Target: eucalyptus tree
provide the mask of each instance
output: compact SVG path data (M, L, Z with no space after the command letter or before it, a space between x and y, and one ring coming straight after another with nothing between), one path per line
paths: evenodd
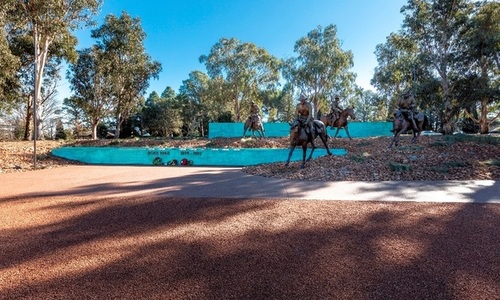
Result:
M188 79L184 80L179 90L179 97L181 97L183 101L183 107L182 112L186 130L188 135L195 135L198 131L203 137L207 131L208 133L208 110L211 106L208 106L208 92L210 79L207 74L200 71L192 71L189 75Z
M140 18L133 18L124 11L121 16L117 17L113 15L106 16L104 25L92 31L91 37L97 40L96 46L100 51L101 54L99 60L102 64L104 74L111 90L111 95L114 102L115 109L116 127L115 138L119 138L122 123L130 116L138 111L140 103L149 85L150 78L158 78L158 75L161 70L161 65L158 61L153 61L149 55L145 52L144 42L146 35L141 26Z
M251 43L243 43L234 38L228 39L222 37L211 49L209 54L200 56L199 61L205 64L208 74L212 79L223 78L226 83L222 86L228 90L233 106L233 111L236 123L241 120L240 104L243 102L255 101L260 91L277 84L279 79L279 72L280 64L278 59L271 55L264 49L257 46Z
M171 137L181 134L182 127L181 108L181 103L179 102L175 92L171 87L167 87L162 93L160 97L157 97L158 95L153 94L147 99L145 109L144 107L145 123L148 128L153 136Z
M319 26L300 39L295 43L294 50L299 56L290 58L284 61L283 68L283 76L286 79L303 93L312 96L313 108L313 113L315 116L322 98L323 101L322 107L328 107L327 100L332 101L333 99L327 99L328 95L331 97L344 91L345 93L353 88L356 75L348 70L354 66L352 52L342 50L341 43L337 37L337 29L335 25L331 24L323 28Z
M280 88L264 91L261 94L260 98L263 99L262 108L263 117L267 118L267 122L291 122L296 116L296 110L293 98L293 88L291 84L286 83Z
M87 123L87 116L79 103L80 99L72 95L71 97L63 99L63 110L66 117L67 123L66 123L72 130L72 135L78 136L83 130Z
M155 124L154 123L158 117L157 104L160 102L161 98L156 91L152 91L146 99L143 107L142 108L141 115L142 131L154 135L154 128Z
M472 6L471 1L465 0L408 0L408 3L400 10L404 15L403 30L408 37L416 42L419 52L423 55L428 67L439 81L443 100L440 118L443 124L443 133L448 134L454 133L455 127L455 123L459 110L460 106L454 104L454 100L452 96L454 87L451 80L455 74L456 69L452 68L452 63L462 41L459 38L459 34L466 23L468 15L470 14Z
M18 83L16 73L20 65L19 58L12 53L9 45L7 27L7 18L8 2L0 4L0 111L4 110L7 112L11 108L13 103L15 103L16 98L13 92L17 89Z
M222 76L218 76L214 78L210 78L208 82L207 100L205 103L206 111L209 122L234 122L233 115L231 111L234 106L232 101L234 93L231 88L231 83L226 81Z
M85 119L89 122L92 129L92 139L97 139L98 126L102 119L108 116L112 113L113 105L111 101L111 94L110 85L107 77L105 76L103 63L100 60L102 56L102 50L96 47L82 49L78 51L78 59L76 63L69 66L67 76L72 91L74 96L68 99L66 104L70 106L78 106L85 116Z
M460 50L455 61L455 67L459 70L458 79L459 77L457 92L455 94L458 99L462 99L467 116L476 123L479 124L479 131L484 134L489 132L489 125L499 117L500 113L500 15L500 3L496 2L483 2L477 4L477 8L470 18L466 25L460 33ZM492 117L488 117L488 113L497 111ZM478 106L479 114L475 113Z
M375 87L382 97L386 99L384 108L387 113L386 118L389 118L391 113L396 106L397 100L404 90L410 90L415 95L416 78L417 68L419 68L418 56L416 43L405 35L395 33L391 33L386 39L385 44L380 44L376 46L375 55L376 55L378 64L374 71L374 75L370 83Z
M13 30L9 38L11 53L17 57L20 63L16 71L16 85L11 85L10 96L15 98L15 108L26 111L20 115L24 115L23 128L23 139L28 140L31 135L31 121L33 117L34 109L34 86L35 78L34 69L35 63L33 47L33 37L20 30ZM37 122L38 126L37 137L42 138L43 129L47 126L43 122L52 118L51 114L57 109L55 106L58 84L60 79L61 57L67 57L68 51L59 47L60 43L54 42L49 49L49 56L45 65L37 103Z
M36 105L40 99L42 83L45 73L44 71L48 61L53 54L51 51L60 51L64 53L65 58L70 60L75 59L74 50L76 43L76 38L72 35L72 31L87 25L91 24L92 16L96 14L101 5L102 0L33 0L29 1L25 0L21 1L17 0L4 0L3 2L8 8L6 16L11 26L25 32L33 37L34 53L34 65L35 69L34 76L34 102L35 114L39 113L36 109ZM35 124L35 137L37 137L42 124L38 120ZM55 43L59 47L54 47Z

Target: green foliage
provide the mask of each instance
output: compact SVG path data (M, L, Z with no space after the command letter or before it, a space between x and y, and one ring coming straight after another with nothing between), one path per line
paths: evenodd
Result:
M260 91L267 89L278 84L280 63L278 59L271 55L264 48L259 48L255 45L251 43L243 43L234 38L229 39L223 38L211 48L209 55L201 55L199 61L205 64L208 74L215 84L219 89L215 94L211 95L217 97L223 106L232 106L234 110L234 119L239 122L243 114L240 110L240 106L242 102L246 102L255 101ZM221 93L225 96L219 99Z
M424 150L424 148L423 146L415 145L412 145L408 146L402 146L397 148L396 150L397 152L408 153L420 152L420 151Z
M466 111L468 118L478 124L480 133L488 133L488 113L498 111L499 106L500 88L498 61L500 30L500 3L493 1L476 2L465 0L452 1L444 0L409 0L401 10L404 16L404 21L400 31L390 34L385 44L377 45L375 53L379 62L371 82L386 100L388 118L396 105L396 101L403 90L408 89L414 94L419 108L426 111L431 121L432 129L451 135L455 130L455 124L461 112Z
M355 162L362 162L366 161L367 157L367 156L352 155L348 155L349 159Z
M348 70L353 67L353 55L351 51L345 51L341 49L341 43L337 37L337 29L335 25L331 24L323 28L319 26L300 39L295 44L294 51L298 56L287 59L283 63L283 74L290 84L298 88L301 92L312 96L313 112L315 116L322 102L332 101L335 95L340 94L344 96L350 94L356 76Z
M449 167L464 167L468 165L465 162L461 161L448 161L450 162L446 162L445 165Z
M63 124L61 120L58 120L56 126L56 131L55 138L58 139L66 140L67 139L67 135L64 128Z
M217 118L217 122L222 123L229 123L233 122L232 115L233 114L229 111L228 111L221 113Z
M75 48L77 41L73 35L72 31L90 23L92 15L96 14L103 0L84 0L62 1L55 0L35 1L25 1L3 0L0 9L0 17L3 21L0 27L9 29L8 41L17 46L22 46L19 42L22 40L30 45L29 50L23 50L16 54L24 62L17 70L26 81L21 80L20 84L19 93L32 95L30 86L34 87L37 105L51 97L49 92L41 87L46 82L55 83L58 78L58 70L49 68L59 65L62 58L72 62L76 57ZM42 137L43 119L42 110L35 110L36 125L34 129L35 137ZM27 122L29 125L32 114L27 113ZM24 71L30 69L35 66L35 71ZM28 103L26 110L32 109ZM25 138L29 137L26 131ZM2 42L0 40L0 50ZM25 59L28 63L24 64Z
M441 140L437 140L429 144L429 146L434 147L446 147L451 145L455 143L455 141L453 140L443 139L439 139Z
M124 11L119 18L109 14L105 19L105 23L97 29L92 31L92 38L96 39L97 43L96 47L100 52L98 59L104 76L108 85L110 98L113 104L114 113L116 117L116 129L115 138L119 137L122 123L133 114L137 112L138 108L143 100L142 97L149 86L149 82L150 78L158 78L158 75L161 70L161 64L156 61L152 61L151 57L146 53L143 43L146 35L142 29L139 18L133 18Z
M487 135L478 135L458 134L454 134L456 135L444 136L443 137L444 142L448 143L463 142L472 142L476 144L483 144L500 145L500 137Z
M242 147L245 148L255 148L257 144L256 140L251 138L247 139L242 139Z
M411 165L398 163L394 162L389 162L389 166L392 171L401 172L407 172L411 171Z
M450 169L448 166L443 166L439 165L441 166L435 166L429 167L429 170L434 172L443 173L449 173Z

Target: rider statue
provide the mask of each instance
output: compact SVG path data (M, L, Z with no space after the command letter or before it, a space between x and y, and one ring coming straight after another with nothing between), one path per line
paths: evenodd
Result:
M339 104L339 95L335 96L335 100L332 103L330 109L330 113L334 118L333 117L333 122L334 122L339 118L342 111L342 109Z
M416 125L415 121L415 117L417 114L415 99L414 98L409 91L405 91L400 98L398 104L398 110L395 114L395 116L399 113L403 114L403 117L407 117L412 123L412 124L414 131L419 131L419 129Z
M251 103L249 120L251 121L252 128L261 124L260 109L253 100Z
M293 123L292 122L292 126L298 123L305 128L306 132L308 135L313 133L313 117L312 115L313 113L311 104L306 100L308 99L303 93L299 98L299 102L296 106L296 112L297 116Z

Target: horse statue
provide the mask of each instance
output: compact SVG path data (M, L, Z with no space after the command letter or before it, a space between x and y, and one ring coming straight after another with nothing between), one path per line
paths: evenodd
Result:
M421 133L428 124L428 120L427 116L420 112L415 115L415 123L418 128L415 128L418 130L414 130L412 122L405 117L404 113L400 111L395 113L393 123L393 130L391 130L394 134L388 147L391 148L393 144L397 147L399 144L399 140L400 134L412 129L413 133L413 137L411 141L412 143L416 142Z
M355 121L356 117L354 111L354 107L352 108L347 108L343 110L340 114L339 118L336 120L334 120L334 115L335 114L331 113L327 115L323 115L320 119L326 126L326 127L330 126L333 129L335 126L337 129L334 138L336 138L341 128L344 128L349 139L353 140L352 139L349 133L348 128L348 117Z
M246 135L247 130L252 130L252 133L255 138L256 136L255 132L257 132L258 133L260 138L264 138L265 136L265 130L262 123L259 118L254 118L256 119L251 118L247 118L246 122L244 124L244 130L243 137L247 136Z
M303 153L301 169L305 167L307 147L308 143L310 143L312 147L310 154L307 160L308 162L312 157L313 153L316 147L314 141L318 136L319 136L325 147L327 151L328 155L333 155L332 154L327 144L327 138L326 127L323 122L318 120L314 120L314 130L308 135L303 125L298 122L291 124L290 133L290 144L288 158L285 166L288 166L295 147L299 145L302 146Z

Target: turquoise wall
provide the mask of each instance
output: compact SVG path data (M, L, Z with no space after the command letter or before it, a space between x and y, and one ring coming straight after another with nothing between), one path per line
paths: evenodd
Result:
M232 149L190 148L146 148L124 147L63 147L52 150L52 154L59 157L91 164L134 165L151 165L155 164L162 165L179 164L183 161L190 165L207 166L246 166L278 162L285 162L288 156L288 149L272 149L254 148ZM391 136L392 122L351 122L348 126L351 137L358 138L380 136ZM226 137L243 137L243 123L209 123L209 138ZM289 123L264 123L266 137L285 137L289 135ZM292 156L291 161L299 161L303 158L301 149L297 147ZM322 148L317 148L314 153L313 158L326 155L326 150ZM346 155L346 149L331 149L334 155ZM338 137L347 137L345 130L341 128ZM333 137L336 129L328 128L328 133Z
M62 147L51 150L53 155L67 159L90 164L125 165L152 165L156 164L167 165L176 160L179 165L184 158L190 164L197 166L246 166L277 162L285 162L288 156L288 149L268 149L260 148L226 149L186 148L145 148L123 147ZM296 148L292 156L291 161L302 161L302 148ZM327 155L325 148L317 148L314 152L313 158L321 156ZM334 155L346 155L346 149L331 149ZM310 152L310 149L308 149L307 156Z
M392 122L350 122L348 125L348 129L351 137L354 138L373 137L378 136L391 136ZM209 137L210 139L222 137L242 137L243 135L244 123L209 123ZM288 123L264 123L265 133L266 137L280 137L289 136L289 131L290 127ZM344 129L340 129L338 137L348 137ZM333 136L337 129L332 129L328 127L327 131L329 135ZM246 136L252 135L252 131L247 131Z

